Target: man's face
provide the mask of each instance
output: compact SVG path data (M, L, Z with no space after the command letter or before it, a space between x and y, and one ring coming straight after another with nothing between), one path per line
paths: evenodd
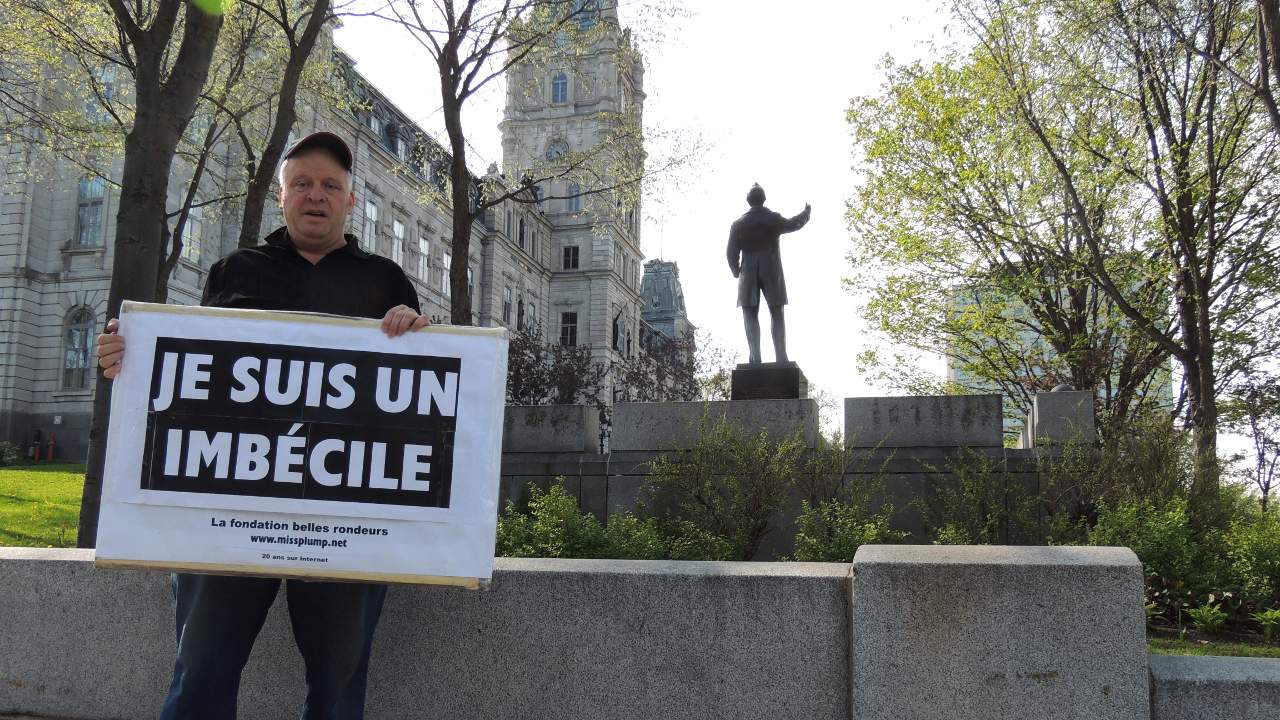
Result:
M279 200L291 239L300 251L326 252L344 244L344 232L346 220L355 203L354 193L350 190L350 176L337 160L321 149L298 155L285 161Z

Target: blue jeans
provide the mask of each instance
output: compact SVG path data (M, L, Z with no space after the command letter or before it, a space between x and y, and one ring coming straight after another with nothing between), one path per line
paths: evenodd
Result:
M186 574L175 574L172 581L176 604L177 656L172 683L161 714L161 720L234 720L241 673L279 588L280 579ZM359 720L363 719L367 672L372 639L386 592L386 585L287 580L287 597L294 638L305 662L307 691L302 720Z

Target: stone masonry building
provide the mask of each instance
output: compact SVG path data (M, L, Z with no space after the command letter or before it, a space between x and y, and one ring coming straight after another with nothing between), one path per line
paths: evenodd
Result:
M655 259L645 262L641 290L645 305L642 314L641 345L646 348L657 336L672 341L682 339L697 329L689 320L676 262Z
M641 324L639 207L585 206L580 197L502 203L474 224L468 259L451 257L451 215L439 201L420 202L424 185L444 186L448 163L444 149L357 71L354 60L334 50L350 91L359 101L350 111L303 105L293 134L295 138L318 129L333 130L349 140L355 157L353 187L357 200L349 226L366 248L399 262L414 282L425 314L442 323L449 318L449 269L454 262L467 262L474 321L477 325L543 329L548 341L589 346L600 363L638 350ZM35 432L56 436L56 458L74 461L84 458L96 374L92 340L105 323L119 195L114 186L32 143L0 140L0 438L26 447ZM507 85L525 89L509 95L501 131L506 169L529 167L528 157L584 148L596 140L609 113L643 111L643 65L631 48L629 31L617 31L616 8L598 8L608 32L571 62L552 68L516 68ZM169 303L198 304L209 266L236 247L240 209L229 204L218 212L213 204L192 212L186 246L169 282ZM216 198L239 181L228 169L238 167L233 148L213 159L196 199ZM170 207L179 207L191 170L178 160L170 182ZM545 198L574 194L578 187L538 187ZM274 205L262 220L264 233L282 223ZM119 179L121 159L106 163L105 175Z

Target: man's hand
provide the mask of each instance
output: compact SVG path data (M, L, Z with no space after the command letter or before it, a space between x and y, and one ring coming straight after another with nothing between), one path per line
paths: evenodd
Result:
M430 324L429 318L419 314L411 308L404 305L398 305L387 312L382 321L381 328L386 335L393 338L412 330L420 329Z
M99 365L103 368L105 378L114 379L120 372L125 346L125 339L117 334L118 324L118 319L113 318L108 321L105 333L97 335L96 346Z

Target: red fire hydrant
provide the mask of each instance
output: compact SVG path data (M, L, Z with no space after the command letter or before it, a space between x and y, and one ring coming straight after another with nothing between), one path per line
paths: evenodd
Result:
M55 434L51 431L48 435L47 448L45 457L46 461L50 461L54 458L55 440Z

